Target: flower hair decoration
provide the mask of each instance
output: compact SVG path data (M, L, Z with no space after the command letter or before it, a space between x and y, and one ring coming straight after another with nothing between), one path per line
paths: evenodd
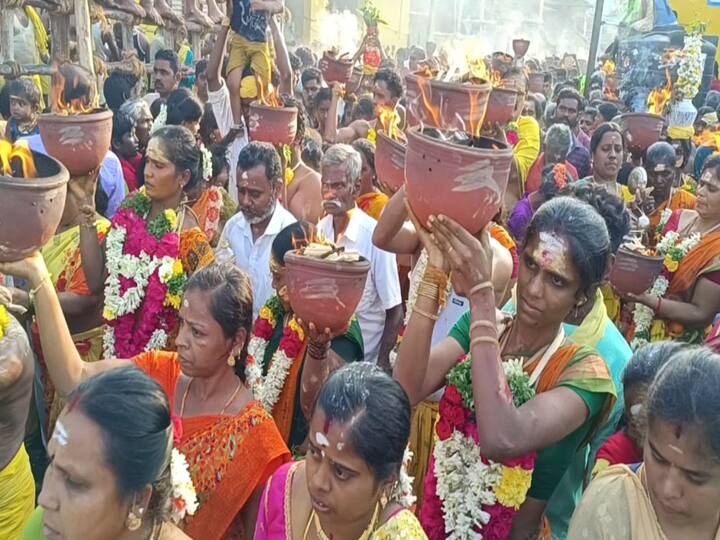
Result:
M567 178L567 168L565 164L559 163L555 164L552 171L554 176L554 182L557 189L560 190L564 189L568 185Z
M202 179L207 183L211 182L213 169L212 168L212 153L206 148L204 144L200 143L199 146L202 158Z

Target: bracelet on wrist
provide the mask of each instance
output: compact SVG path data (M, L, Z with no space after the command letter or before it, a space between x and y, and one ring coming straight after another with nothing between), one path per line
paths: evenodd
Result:
M326 358L328 353L330 349L330 343L324 343L308 342L307 353L311 358L318 360L322 360Z

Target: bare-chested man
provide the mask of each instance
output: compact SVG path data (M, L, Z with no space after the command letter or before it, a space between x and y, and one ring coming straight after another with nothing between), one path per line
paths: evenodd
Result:
M0 538L19 538L35 506L35 486L30 467L29 458L23 444L26 422L31 401L34 372L33 358L26 335L22 327L13 317L9 315L10 321L6 328L4 337L0 342ZM9 291L0 287L0 301L8 301Z

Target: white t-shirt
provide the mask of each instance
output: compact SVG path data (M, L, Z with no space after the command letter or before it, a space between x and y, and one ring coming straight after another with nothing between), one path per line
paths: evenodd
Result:
M211 104L221 136L224 137L228 134L234 125L234 123L230 101L230 95L226 84L222 80L222 87L216 91L208 91L208 103ZM238 191L236 179L236 174L238 158L241 151L244 147L248 145L248 138L246 130L243 135L237 137L228 147L229 174L228 191L232 199L237 203L238 201Z
M336 238L332 215L325 216L318 224L318 232L338 245L350 250L354 250L370 261L371 265L362 298L356 311L364 342L365 361L377 362L383 332L385 327L386 311L401 304L402 299L395 255L377 248L372 241L373 231L377 224L376 220L366 214L358 208L351 210L350 220L344 233L340 238Z
M272 243L279 232L296 221L295 217L278 203L271 219L264 233L254 243L251 227L241 212L232 217L227 223L221 235L216 252L216 258L219 262L234 261L235 265L247 272L250 276L253 287L253 314L256 319L260 310L274 293L272 285L272 278L269 265L270 260Z

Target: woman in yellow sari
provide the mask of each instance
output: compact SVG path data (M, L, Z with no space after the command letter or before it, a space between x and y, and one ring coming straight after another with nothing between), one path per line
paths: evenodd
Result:
M720 432L717 421L717 411L720 406L720 356L704 348L692 348L674 352L656 377L649 391L647 403L648 427L644 444L644 464L638 467L621 465L608 468L592 482L573 517L568 539L623 540L720 539Z

